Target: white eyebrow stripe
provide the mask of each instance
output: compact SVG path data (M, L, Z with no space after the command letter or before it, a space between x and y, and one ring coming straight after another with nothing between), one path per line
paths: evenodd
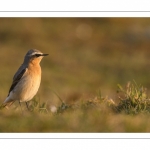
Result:
M34 52L30 55L33 56L37 54L42 54L44 53Z

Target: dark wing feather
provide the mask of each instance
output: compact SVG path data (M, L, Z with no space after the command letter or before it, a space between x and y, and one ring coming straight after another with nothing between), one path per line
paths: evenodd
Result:
M9 97L10 92L13 90L20 80L24 74L26 70L26 68L22 70L16 77L13 81L13 82L9 90L9 94L8 95Z

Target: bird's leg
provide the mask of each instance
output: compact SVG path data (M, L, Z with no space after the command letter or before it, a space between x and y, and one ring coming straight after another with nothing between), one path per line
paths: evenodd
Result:
M20 101L19 99L19 106L20 104L22 115L23 113L23 112Z
M29 107L28 102L25 102L26 104L27 109L30 111Z

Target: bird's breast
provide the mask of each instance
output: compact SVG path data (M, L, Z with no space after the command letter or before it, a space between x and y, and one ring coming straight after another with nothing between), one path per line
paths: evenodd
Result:
M30 67L30 68L28 67L27 71L25 73L18 84L17 85L13 92L13 94L15 98L15 99L19 99L22 103L23 101L27 101L31 100L34 97L38 90L40 85L41 79L41 70L40 66L35 68Z

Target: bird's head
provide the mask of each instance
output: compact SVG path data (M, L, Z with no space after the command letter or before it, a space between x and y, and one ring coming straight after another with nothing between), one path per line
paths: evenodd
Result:
M25 56L24 63L28 63L26 64L30 63L34 63L32 64L36 63L39 64L43 57L48 55L50 54L45 54L40 51L36 49L32 49L30 50L29 50Z

